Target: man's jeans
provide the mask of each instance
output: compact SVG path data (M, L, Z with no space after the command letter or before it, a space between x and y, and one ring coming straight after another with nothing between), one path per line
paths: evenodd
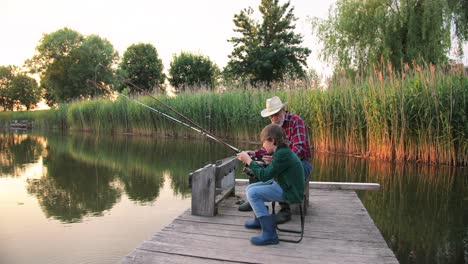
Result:
M283 195L284 193L281 187L275 180L269 180L265 182L258 182L248 185L246 188L247 199L252 207L255 214L258 218L270 215L264 203L274 201L284 201Z
M310 161L304 161L306 160L302 161L302 163L304 170L304 176L307 184L310 179L312 168L312 165Z

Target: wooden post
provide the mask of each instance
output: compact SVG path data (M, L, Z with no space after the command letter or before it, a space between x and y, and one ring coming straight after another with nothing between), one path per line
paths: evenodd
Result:
M240 163L235 156L217 161L215 165L210 164L190 174L190 180L192 188L192 214L202 216L213 216L217 214L217 205L228 196L233 196L235 191L235 171Z
M191 175L192 181L191 180L192 188L192 214L202 216L213 216L216 214L215 211L215 171L216 169L214 165L210 164L196 171Z

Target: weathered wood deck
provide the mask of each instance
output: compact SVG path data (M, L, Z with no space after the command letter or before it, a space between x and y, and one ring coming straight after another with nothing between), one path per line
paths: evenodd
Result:
M221 203L218 208L218 215L213 217L192 216L189 209L149 240L145 241L128 255L122 259L122 263L219 263L223 262L246 263L384 263L399 263L388 246L356 194L353 190L310 189L309 209L305 221L304 239L298 244L282 242L278 245L262 246L255 246L250 244L249 238L260 233L260 230L249 230L243 227L244 221L252 218L252 212L238 212L236 203L239 198L231 197ZM299 216L293 216L293 220L281 227L299 228ZM236 195L243 197L244 186L236 186ZM280 237L286 237L294 235L279 233Z

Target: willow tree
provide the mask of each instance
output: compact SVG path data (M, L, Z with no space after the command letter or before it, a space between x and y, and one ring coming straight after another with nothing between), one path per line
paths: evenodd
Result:
M451 30L455 32L457 44L460 46L468 37L467 11L468 6L467 1L443 0L374 0L370 1L338 0L335 7L330 10L328 18L323 20L313 19L312 26L319 39L323 42L322 59L333 64L339 69L354 70L364 75L370 66L383 60L392 63L397 69L403 63L410 63L414 61L422 61L435 64L447 63L449 51L452 45Z
M303 66L307 66L306 60L311 51L307 48L299 46L302 42L302 36L294 31L296 18L293 13L294 8L290 6L290 2L280 5L278 0L262 0L259 9L262 16L262 21L260 22L252 18L253 12L252 8L243 9L239 14L235 15L233 21L236 27L234 31L241 35L234 37L227 41L233 43L234 48L224 72L225 76L247 80L253 83L262 82L269 84L274 81L280 81L287 77L303 77L305 73Z

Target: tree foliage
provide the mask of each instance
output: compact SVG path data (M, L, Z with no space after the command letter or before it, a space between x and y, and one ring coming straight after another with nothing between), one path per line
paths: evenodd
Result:
M22 105L28 110L34 108L41 99L41 91L35 79L26 75L25 73L17 73L18 69L12 66L0 66L0 106L5 110L14 110L15 108L20 109Z
M11 83L13 79L14 75L12 66L0 66L0 106L5 110L13 110L14 102L12 94Z
M120 65L120 73L129 81L143 90L150 91L157 87L163 91L163 85L165 78L163 71L163 65L162 61L159 57L156 48L150 44L138 43L140 44L134 44L127 48L123 55ZM120 90L128 86L122 83L118 86ZM138 92L135 87L129 86L132 92Z
M331 9L328 18L324 20L314 19L312 23L313 28L324 45L321 57L326 61L333 63L337 69L354 70L364 75L371 65L379 63L382 59L391 63L398 68L403 63L409 63L422 60L429 63L438 64L447 62L448 52L451 46L451 33L452 24L456 24L455 31L460 41L466 40L468 27L467 20L468 7L466 1L443 0L376 0L368 1L338 0L335 7Z
M30 77L23 73L21 73L16 75L13 79L11 87L12 91L13 98L17 106L23 105L27 110L34 109L41 99L41 90L37 82L34 78Z
M253 83L262 82L269 84L274 81L280 81L287 77L295 78L304 76L305 72L302 66L307 66L306 60L311 51L307 48L301 47L302 40L302 36L294 32L296 18L293 13L294 8L290 6L290 2L280 5L278 0L262 0L259 9L262 16L262 21L258 22L252 18L253 11L250 7L242 10L239 14L235 15L233 21L236 27L234 31L241 35L238 37L234 37L229 40L234 45L234 49L231 55L229 56L230 60L225 69L225 76L247 80Z
M67 102L79 98L86 98L108 93L108 91L96 87L87 81L92 80L98 83L105 83L110 84L113 80L113 75L105 68L110 68L118 58L118 55L110 42L95 35L91 35L86 37L75 31L67 28L64 28L49 34L44 34L39 44L36 48L36 53L31 60L27 61L26 63L32 71L40 75L41 85L45 91L45 99L49 105L60 102Z
M183 90L189 87L193 88L198 87L207 87L211 89L215 86L217 77L219 73L219 69L214 62L213 62L207 57L202 55L194 54L187 52L182 52L178 55L174 55L170 63L169 76L170 74L169 80L170 84L175 87L178 91Z

